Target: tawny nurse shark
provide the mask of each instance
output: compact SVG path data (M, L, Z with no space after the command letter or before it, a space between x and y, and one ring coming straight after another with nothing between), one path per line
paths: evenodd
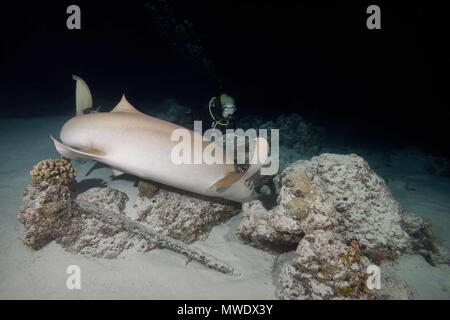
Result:
M204 163L198 164L174 163L171 156L173 148L180 142L171 140L172 133L177 129L183 129L187 131L191 139L200 139L204 151L212 142L195 132L169 122L149 116L139 111L130 104L124 96L116 107L111 112L83 114L85 109L92 109L92 100L88 86L81 78L74 76L77 83L77 116L65 123L60 133L61 142L50 135L58 152L63 156L69 158L87 158L99 161L111 167L115 175L126 173L145 179L154 181L180 189L211 197L218 197L239 202L244 202L253 199L255 192L250 179L261 167L268 157L268 142L263 138L256 138L256 147L253 154L251 164L247 171L239 172L233 163L225 160L230 156L223 150L224 159L223 164L210 164Z

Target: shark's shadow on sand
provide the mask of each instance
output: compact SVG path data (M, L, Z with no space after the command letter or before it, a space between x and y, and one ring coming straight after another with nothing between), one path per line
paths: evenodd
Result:
M202 200L211 201L222 203L231 204L234 208L234 210L240 211L241 207L239 203L221 198L217 197L209 197L201 195L185 190L179 189L147 179L141 179L138 177L126 173L118 176L111 175L111 181L128 181L133 182L133 186L137 188L140 181L146 181L156 186L160 189L185 195ZM89 178L83 180L78 183L78 192L80 193L94 187L107 187L107 183L105 180L96 178ZM273 192L269 195L261 195L259 198L266 209L269 210L275 206L277 197ZM97 161L94 164L85 175L88 176L95 170L103 168L110 168L109 166Z
M96 161L94 161L94 165L89 170L86 174L85 176L89 176L94 170L102 168L109 168L108 166L100 162ZM88 160L91 161L93 160Z
M200 200L218 202L224 204L232 205L235 211L240 211L241 207L240 203L233 201L217 197L209 197L185 190L180 189L163 184L150 180L146 179L142 179L138 177L125 173L118 176L112 176L110 181L128 181L133 182L133 186L137 188L140 181L145 181L152 184L156 186L160 189L189 196ZM81 193L95 187L108 187L107 183L105 180L97 178L88 178L81 180L78 184L78 193ZM102 163L96 161L94 165L88 171L85 176L89 176L93 171L102 168L110 168L109 166Z
M107 183L102 179L93 178L91 179L84 179L77 183L77 193L79 194L84 192L92 188L97 187L107 187Z

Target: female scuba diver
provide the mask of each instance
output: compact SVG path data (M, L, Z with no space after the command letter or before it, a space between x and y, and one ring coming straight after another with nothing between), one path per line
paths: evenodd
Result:
M230 96L224 93L217 97L215 96L210 99L208 107L210 116L212 120L211 128L221 130L219 131L225 132L225 129L230 128L230 129L234 128L235 113L236 111L235 100Z
M236 108L235 101L232 97L224 93L217 97L213 97L210 99L208 107L210 116L212 121L210 128L220 130L224 134L226 133L226 129L235 129L236 112ZM239 169L244 171L248 168L249 154L249 147L247 139L244 139L244 141L239 140L235 141L235 150L234 159L237 159L237 153L244 153L244 163L237 163ZM205 137L209 139L210 138L206 132ZM225 141L225 137L223 141L225 147L226 139ZM234 133L231 133L231 135L238 136Z

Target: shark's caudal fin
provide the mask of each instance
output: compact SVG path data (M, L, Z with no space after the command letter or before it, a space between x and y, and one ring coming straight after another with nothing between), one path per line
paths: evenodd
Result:
M91 159L98 160L104 157L105 153L100 150L91 148L91 149L80 150L67 146L61 142L59 141L51 135L50 136L50 137L53 141L55 145L57 151L63 156L69 158L87 158Z
M210 188L216 188L229 186L237 182L242 180L246 180L255 174L262 166L268 158L269 147L268 143L266 139L260 137L256 139L256 144L254 152L252 157L251 164L247 171L241 173L233 172L229 173L219 180L214 183Z
M72 75L72 77L76 82L76 114L77 116L82 115L86 113L89 113L92 109L92 96L88 86L84 80L79 77L75 75Z

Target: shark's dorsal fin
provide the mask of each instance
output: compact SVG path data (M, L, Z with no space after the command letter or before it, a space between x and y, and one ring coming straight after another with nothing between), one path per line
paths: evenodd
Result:
M268 143L266 139L260 137L256 139L256 147L253 154L250 166L246 172L240 173L235 172L231 172L227 174L222 178L215 182L210 188L216 188L229 186L241 180L245 180L249 178L255 174L260 169L267 159L268 155L269 147Z
M123 95L120 101L114 108L111 112L139 112L138 110L129 103L125 97L125 95Z
M72 77L76 82L76 114L77 116L82 115L88 113L92 110L92 96L88 86L85 81L81 78L75 75L72 75Z

